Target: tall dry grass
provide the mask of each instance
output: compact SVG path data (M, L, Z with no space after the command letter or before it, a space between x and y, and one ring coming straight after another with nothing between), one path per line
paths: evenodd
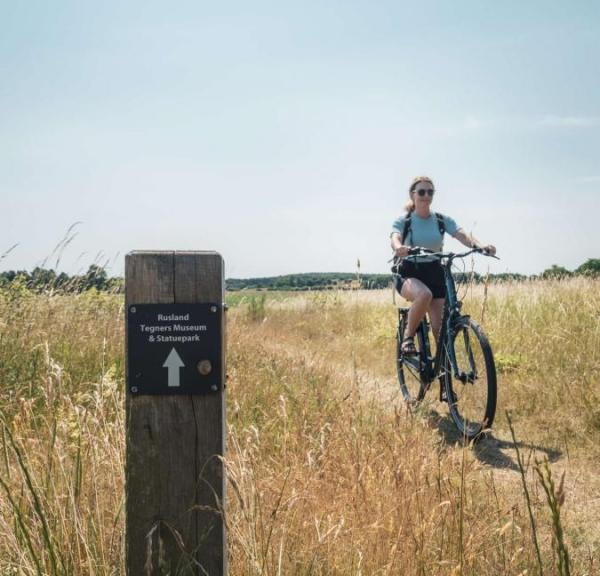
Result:
M590 280L529 283L469 290L464 307L487 328L499 361L500 402L494 436L476 446L462 446L441 404L427 405L415 415L406 411L396 392L393 352L395 316L390 293L320 293L242 304L230 310L228 342L228 413L229 537L231 574L539 574L540 564L534 543L537 539L544 574L591 574L598 572L600 538L597 527L600 487L594 476L600 433L598 402L600 394L600 284ZM123 556L123 303L120 297L90 293L78 296L36 295L21 290L0 292L0 452L0 574L123 574ZM503 410L510 410L516 435L512 442ZM523 475L518 471L515 443L523 458ZM566 474L558 489L551 478ZM529 509L523 492L523 480L529 491ZM544 455L551 461L547 470L542 462Z
M0 396L1 458L0 473L0 574L112 574L121 573L123 552L123 407L121 302L115 298L92 293L76 296L35 295L23 290L0 292L0 313L2 320L0 343L0 375L2 384Z

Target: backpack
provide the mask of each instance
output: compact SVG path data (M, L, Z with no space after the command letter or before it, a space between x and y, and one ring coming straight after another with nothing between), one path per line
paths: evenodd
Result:
M411 232L411 220L412 212L406 216L404 224L403 231L401 237L401 241L403 245L407 237ZM441 213L434 212L437 222L439 231L442 239L446 230L445 226L444 217Z

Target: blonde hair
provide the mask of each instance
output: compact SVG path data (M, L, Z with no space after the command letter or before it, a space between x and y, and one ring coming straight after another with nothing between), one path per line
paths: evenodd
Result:
M433 189L435 189L433 182L430 177L424 176L419 176L414 178L409 187L409 199L405 205L405 209L408 214L412 213L415 209L415 205L411 195L414 191L419 183L425 182L430 184Z

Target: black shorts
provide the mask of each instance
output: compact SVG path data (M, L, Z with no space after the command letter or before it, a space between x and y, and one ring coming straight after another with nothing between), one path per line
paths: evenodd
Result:
M441 298L445 298L446 294L445 281L443 269L439 261L429 262L421 262L417 263L408 260L404 260L392 268L392 272L394 272L394 285L400 294L404 280L411 278L416 278L425 284L431 291L434 299Z

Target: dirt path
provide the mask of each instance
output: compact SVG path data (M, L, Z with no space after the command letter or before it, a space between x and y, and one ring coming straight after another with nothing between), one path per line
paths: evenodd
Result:
M570 454L567 449L559 450L517 436L517 445L526 470L527 485L534 487L536 502L543 502L544 495L532 467L536 460L549 459L556 487L564 473L565 503L562 510L564 525L571 527L570 533L574 538L578 534L584 537L593 555L600 547L600 476L596 473L597 463L592 462L580 453ZM264 348L275 355L297 360L299 355L304 355L305 360L320 370L335 374L340 380L354 382L362 399L366 401L376 401L391 409L403 401L396 378L382 377L356 367L351 358L341 358L301 338L291 338L288 332L284 341L266 334L261 343ZM523 496L522 477L518 465L516 448L507 425L502 426L504 415L496 414L497 425L491 435L469 448L470 455L479 462L483 473L493 473L494 481L508 493L513 493L519 501ZM441 435L448 451L463 452L462 439L444 406L435 400L435 394L429 393L428 417L431 424L432 433Z

